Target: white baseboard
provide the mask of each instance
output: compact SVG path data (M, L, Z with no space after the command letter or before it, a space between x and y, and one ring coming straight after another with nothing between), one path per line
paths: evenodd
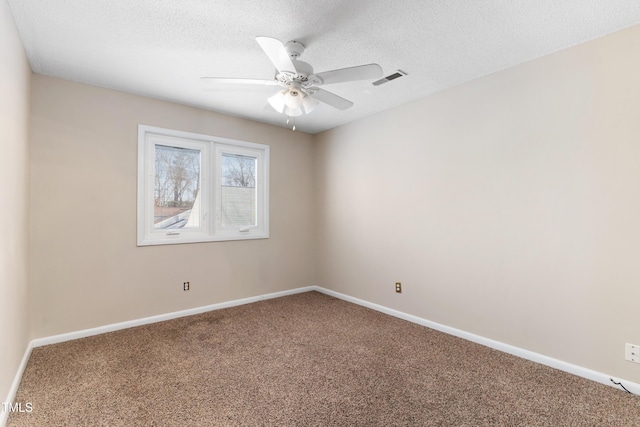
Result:
M26 348L20 364L10 388L9 392L6 398L3 402L9 403L14 401L26 367L33 347L32 342L29 342ZM0 407L0 426L3 427L5 426L9 415L9 411L4 411L4 404L3 407Z
M566 372L622 390L620 386L613 383L613 381L621 384L630 392L636 395L640 395L640 384L625 380L612 377L603 373L586 368L530 351L454 328L376 304L327 289L315 286L313 290L393 316L414 323L458 337L507 353Z
M129 328L203 313L207 312L251 303L315 290L318 287L310 286L256 296L184 310L128 321L67 333L41 338L35 339L31 341L32 347L38 347L77 339L86 337Z
M383 306L314 285L295 289L278 292L200 307L93 328L32 340L29 344L17 373L6 401L11 403L16 393L29 357L33 348L129 328L178 318L246 304L311 291L316 291L402 319L480 344L504 352L551 367L622 390L619 385L615 385L613 381L620 383L631 393L640 395L640 384L622 379L614 378L608 375L530 351L454 328ZM6 423L8 413L2 413L0 417L0 427Z

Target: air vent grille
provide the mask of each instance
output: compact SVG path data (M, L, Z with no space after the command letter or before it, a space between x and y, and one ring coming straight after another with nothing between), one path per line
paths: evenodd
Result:
M397 70L397 71L383 78L372 83L375 87L376 86L386 83L390 81L407 75L408 74L400 70Z

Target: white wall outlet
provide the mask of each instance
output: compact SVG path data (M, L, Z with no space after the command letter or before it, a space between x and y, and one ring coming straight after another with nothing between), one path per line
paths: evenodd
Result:
M626 342L625 347L625 360L637 363L640 363L640 345L631 344Z

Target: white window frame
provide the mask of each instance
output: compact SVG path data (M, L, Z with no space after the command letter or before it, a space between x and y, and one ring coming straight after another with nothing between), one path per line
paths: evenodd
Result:
M269 238L269 146L267 145L145 125L138 125L138 172L137 205L137 246L256 239ZM200 226L192 228L166 229L154 229L154 212L153 212L155 164L155 145L162 145L201 150L200 185ZM221 158L224 153L249 156L257 158L256 173L256 226L232 226L222 227L220 208L222 183Z

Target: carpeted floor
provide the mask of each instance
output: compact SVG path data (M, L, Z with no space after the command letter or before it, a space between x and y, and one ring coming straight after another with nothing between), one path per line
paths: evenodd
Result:
M33 412L11 413L7 426L496 426L640 426L640 397L618 390L315 292L309 292L34 349L15 400L33 405Z

